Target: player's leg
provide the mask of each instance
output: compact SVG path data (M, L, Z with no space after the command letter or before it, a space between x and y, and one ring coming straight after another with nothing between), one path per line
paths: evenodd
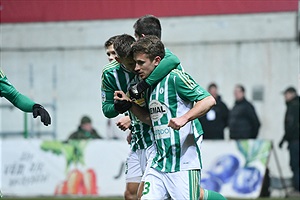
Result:
M141 170L138 156L136 152L131 151L127 159L126 164L126 172L125 170L126 178L126 188L124 194L124 196L125 200L136 200L137 198L137 193L139 185L141 180L142 174Z
M204 189L200 187L200 199L198 200L204 200Z
M152 168L150 168L148 172L145 176L145 181L143 191L141 198L143 200L158 199L156 200L167 199L169 198L169 194L168 194L165 186L163 180L163 173Z
M184 170L186 171L182 171L171 173L166 173L166 176L164 176L164 183L172 199L182 199L199 200L200 198L200 170Z
M203 200L226 200L226 198L219 193L215 192L215 191L203 189L204 194L203 196Z
M183 171L172 173L168 173L167 177L164 182L172 198L173 199L177 199L206 200L225 200L227 199L220 194L216 192L209 190L204 189L200 187L201 178L200 177L200 170L189 170L187 171ZM177 189L180 188L180 190Z
M219 193L211 190L207 190L203 188L200 187L201 176L200 175L200 170L187 170L189 171L184 171L172 173L169 173L169 176L167 176L167 180L165 183L167 188L171 195L172 199L177 199L206 200L226 200L226 198ZM178 188L182 188L179 191Z
M137 195L138 200L140 200L142 196L144 185L145 182L143 181L141 181L138 188Z
M131 182L127 182L126 185L126 189L124 195L125 200L135 200L139 199L137 197L137 192L139 185L139 183Z
M142 199L141 198L143 191L145 179L146 174L148 173L150 168L152 164L152 161L156 154L156 148L155 144L153 144L150 146L141 153L140 161L141 167L143 174L140 185L139 184L138 193L138 199Z

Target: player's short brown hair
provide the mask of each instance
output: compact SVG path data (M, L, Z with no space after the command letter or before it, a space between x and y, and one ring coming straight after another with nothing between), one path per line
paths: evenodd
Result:
M133 27L135 31L135 34L139 36L141 39L142 35L142 34L147 35L154 35L161 39L161 34L162 30L160 22L158 18L152 15L147 15L140 17L135 23Z
M158 56L162 59L164 58L165 54L164 44L161 41L157 36L151 35L149 35L141 38L132 45L132 54L134 55L138 53L142 53L147 54L148 57L152 62L156 56Z

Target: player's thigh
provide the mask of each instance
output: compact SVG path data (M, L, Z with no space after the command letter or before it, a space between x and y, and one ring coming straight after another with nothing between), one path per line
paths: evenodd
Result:
M138 199L142 199L141 198L143 191L144 185L144 181L141 181L138 187L137 195Z
M142 171L141 170L139 157L136 152L131 151L128 156L126 162L126 168L125 172L126 178L126 183L140 183L142 175Z
M162 179L163 178L160 172L152 168L150 168L148 173L146 174L145 179L142 195L141 199L144 200L159 200L168 199L169 196L166 189Z
M182 171L171 173L167 173L164 177L164 182L168 192L170 195L172 199L182 199L199 200L200 196L200 180L201 182L200 170L188 170L186 171Z
M127 181L126 186L125 196L137 196L139 185L141 183L135 182L128 182Z
M144 182L145 182L145 177L151 167L153 158L155 157L156 153L156 146L154 145L151 146L146 149L146 167L145 167L143 175L141 181Z
M153 144L145 149L138 150L136 151L138 156L139 156L141 168L143 175L147 167L147 165L151 165L153 159L156 153L156 146L157 145Z

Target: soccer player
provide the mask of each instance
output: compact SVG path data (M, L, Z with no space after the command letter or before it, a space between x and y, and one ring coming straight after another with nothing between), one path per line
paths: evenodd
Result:
M105 43L104 45L106 52L107 57L108 55L108 61L111 62L114 60L115 60L116 54L115 50L114 49L113 44L115 40L118 36L118 35L114 36L113 36L108 39Z
M119 35L117 35L109 38L104 44L105 49L108 60L110 62L114 61L117 55L116 54L113 43L115 43L114 42L118 36ZM130 119L128 115L126 115L118 119L118 120L116 123L117 127L124 131L128 130L130 127L131 123ZM129 133L127 137L127 142L130 143L131 137L131 133ZM108 126L111 126L112 122L112 119L108 118L108 123L107 121ZM118 137L111 133L112 134L110 137L114 138Z
M146 79L141 81L137 84L133 86L129 89L131 96L135 98L139 98L141 95L141 93L151 86L157 83L172 70L176 68L182 70L183 70L182 65L181 67L180 61L170 50L166 48L165 51L165 59L162 60L163 63L170 55L177 59L178 65L167 65L163 64L164 67L159 67L155 69L154 70ZM138 40L143 37L147 35L154 35L161 39L161 33L162 29L160 21L158 18L152 15L146 15L141 17L137 20L133 26L136 39Z
M18 91L16 89L8 80L6 76L0 68L0 97L4 97L5 98L9 101L16 107L25 112L31 112L33 113L33 117L35 118L40 115L41 121L45 126L47 126L52 123L51 122L51 118L49 114L45 108L41 105L36 103L26 96L22 94Z
M113 96L115 91L120 90L124 92L127 92L130 83L135 77L135 73L132 72L135 66L135 62L130 54L131 50L131 44L136 41L134 38L125 34L118 37L113 44L117 55L116 60L111 62L105 66L102 72L102 83L101 87L102 95L102 110L105 116L109 118L115 117L121 113L122 108L118 107L118 104L115 105ZM153 147L153 139L151 138L149 126L141 124L140 122L136 120L134 116L131 116L132 135L131 144L131 151L126 164L127 167L126 172L126 184L125 199L137 199L137 193L143 174L143 169L146 165L146 151L149 152L148 147ZM166 57L159 67L163 68L166 66L173 66L174 69L179 63L177 57L170 53ZM167 74L158 76L158 80Z
M215 105L215 99L205 90L194 81L191 76L177 69L173 70L156 85L151 87L147 92L147 101L148 109L142 108L128 98L123 91L115 91L115 100L122 101L125 107L129 108L139 119L153 127L157 148L157 152L153 160L151 168L145 173L145 181L142 199L164 199L168 198L177 199L193 199L198 200L200 197L200 180L201 160L200 147L203 131L200 122L196 119L209 111L211 107ZM154 36L145 36L136 42L132 47L134 58L136 62L135 70L142 79L146 79L159 64L165 55L164 46L160 39ZM217 200L225 199L221 194L211 191L205 190L201 199L212 199Z

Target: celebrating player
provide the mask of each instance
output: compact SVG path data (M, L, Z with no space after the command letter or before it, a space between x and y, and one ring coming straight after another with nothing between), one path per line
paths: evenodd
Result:
M116 54L116 52L115 52L113 44L115 40L118 36L118 35L114 36L113 36L108 39L105 43L104 45L107 57L108 57L108 61L111 62L114 60L115 60Z
M122 91L116 91L114 98L121 102L135 114L139 119L153 127L157 148L157 152L153 160L151 168L145 174L145 182L142 199L164 199L168 198L177 199L200 199L200 178L201 160L200 147L203 131L200 122L196 119L209 111L211 107L215 105L215 100L211 95L194 81L190 75L179 70L173 70L155 86L147 91L147 100L148 110L139 106L131 101ZM164 46L160 39L154 36L145 36L131 46L136 64L135 70L142 79L146 79L159 64L165 55ZM226 199L221 195L212 191L205 190L202 199Z
M104 67L102 74L102 84L101 88L102 92L102 109L105 116L109 118L113 118L122 112L122 108L118 107L118 104L114 104L113 96L115 91L120 90L126 93L130 82L136 75L129 69L133 70L135 66L135 62L130 54L131 50L131 44L135 42L134 38L125 34L117 38L114 43L114 48L117 54L116 61L113 61ZM131 144L131 151L127 160L126 181L125 199L137 199L137 191L140 184L143 173L143 168L145 168L146 162L145 151L150 152L147 148L151 146L153 142L150 133L149 126L143 125L138 121L135 120L133 116L131 116L132 135ZM173 66L173 68L179 64L178 59L171 54L166 56L165 65ZM164 64L157 67L164 68ZM163 77L159 76L158 79Z

